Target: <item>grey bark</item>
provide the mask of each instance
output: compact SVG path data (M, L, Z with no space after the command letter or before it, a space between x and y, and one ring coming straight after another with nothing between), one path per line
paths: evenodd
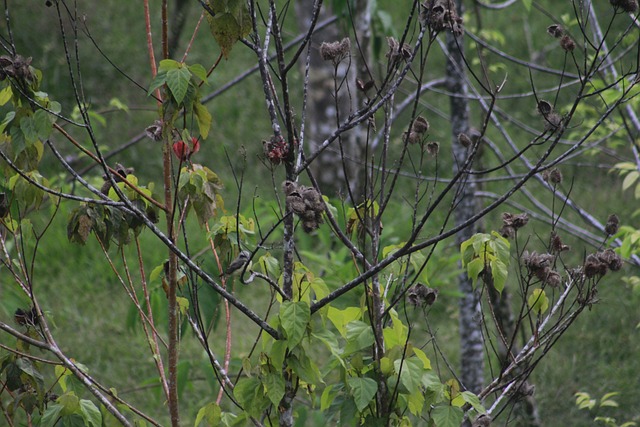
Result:
M345 59L336 69L331 61L323 61L318 50L322 42L336 42L348 35L340 32L340 25L333 25L318 32L313 36L309 79L309 97L307 105L307 119L305 137L309 152L315 151L326 137L354 110L362 105L362 96L355 88L355 80L367 70L364 65L370 56L370 19L368 0L356 0L354 4L354 24L358 42L351 36L351 57ZM360 187L366 160L363 156L365 140L361 128L355 128L347 133L318 157L310 167L323 194L331 196L352 194L356 202L366 194ZM314 0L300 0L295 3L297 16L301 31L306 31L309 27L313 9ZM324 3L319 17L320 21L327 19L333 13L328 6ZM337 102L334 95L336 86L341 86ZM361 78L366 81L371 79L367 77Z
M484 357L483 338L480 320L481 318L479 296L473 289L470 279L464 273L459 276L459 288L463 296L459 301L460 318L459 322L461 345L461 373L460 378L464 389L477 393L483 388ZM463 163L467 155L467 148L458 143L458 134L463 133L468 134L469 126L468 89L466 81L465 65L463 61L464 51L463 45L464 41L462 37L456 38L451 32L446 33L446 43L449 56L446 69L446 82L448 90L452 93L450 100L450 114L452 134L452 143L454 159L454 173L458 171L458 166ZM457 198L458 202L454 214L456 224L461 224L476 214L477 209L474 197L476 186L472 175L462 180L457 191ZM470 238L476 231L475 226L470 226L458 232L457 239L458 244ZM459 17L463 13L462 0L456 0Z

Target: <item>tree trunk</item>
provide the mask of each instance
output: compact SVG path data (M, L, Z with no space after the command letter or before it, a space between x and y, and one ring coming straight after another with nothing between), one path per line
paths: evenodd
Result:
M472 284L466 273L462 273L459 277L459 288L463 296L460 301L460 321L459 325L461 340L461 379L463 389L476 393L480 392L483 384L484 357L483 340L480 320L481 318L479 297L473 289ZM469 115L467 98L468 90L466 82L463 45L464 41L462 37L456 38L451 32L447 32L446 37L447 47L449 54L446 71L447 86L452 95L450 99L450 115L452 130L452 143L454 159L453 168L456 173L459 165L463 164L467 154L467 149L458 142L458 134L463 133L468 134L469 125L468 120ZM460 201L455 210L455 220L458 225L476 214L477 209L474 198L476 184L472 175L462 178L457 194ZM472 225L458 232L457 239L458 244L470 238L477 231ZM462 0L456 0L458 15L462 16Z
M347 36L339 32L340 26L336 24L323 29L312 37L311 61L310 65L305 138L308 152L314 152L320 145L351 112L362 105L363 96L355 87L356 79L368 70L364 65L370 59L370 25L369 0L356 0L353 7L354 19L358 43L351 37L351 56L342 61L336 69L332 62L323 60L318 50L322 42L336 42ZM311 169L323 194L333 195L353 196L354 203L360 201L366 194L364 189L359 188L365 168L364 148L365 134L362 127L356 127L329 147L313 162ZM295 2L296 12L301 31L307 31L312 17L314 0L300 0ZM333 13L324 3L318 21L326 20ZM335 96L336 87L340 87L337 102ZM360 77L367 82L371 77Z

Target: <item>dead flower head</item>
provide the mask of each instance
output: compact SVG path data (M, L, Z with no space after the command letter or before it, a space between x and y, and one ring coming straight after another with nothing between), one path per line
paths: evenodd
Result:
M563 36L564 32L563 27L557 24L553 24L547 27L547 33L553 37L555 38L559 38Z
M617 233L619 229L619 219L617 215L615 214L611 214L608 218L605 227L605 232L609 235L613 235Z
M560 40L560 44L561 48L567 52L571 52L575 49L576 45L572 38L566 34L562 36Z
M550 170L545 170L542 175L543 179L547 182L553 185L556 185L561 183L563 179L563 177L561 172L558 168L554 168Z
M351 46L349 37L346 37L340 41L332 42L323 42L320 47L320 54L323 60L332 61L334 65L338 65L342 60L349 56Z
M438 290L430 288L420 283L417 283L408 290L407 294L407 298L409 303L415 306L421 306L423 307L433 305L437 298L438 294Z

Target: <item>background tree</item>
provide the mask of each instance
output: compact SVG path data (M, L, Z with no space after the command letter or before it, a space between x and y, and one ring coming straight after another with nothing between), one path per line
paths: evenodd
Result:
M607 276L622 267L622 255L636 265L636 229L621 226L618 216L583 207L581 188L595 188L577 161L614 155L626 188L634 187L640 174L634 162L637 139L638 32L635 0L606 5L576 4L546 9L539 3L474 4L475 16L465 15L452 0L409 2L387 14L367 2L349 4L340 24L352 28L352 39L316 39L316 32L335 20L320 20L323 4L316 1L300 32L288 2L202 1L188 28L193 31L183 53L170 42L169 6L165 0L156 11L145 0L141 20L147 55L114 62L93 28L82 3L44 2L45 19L58 33L52 64L43 71L20 37L31 37L18 8L6 1L0 72L2 188L0 195L2 272L2 413L8 424L68 425L199 424L303 424L378 425L511 423L515 402L532 397L529 377L579 315L594 305ZM127 324L142 331L144 338L113 358L130 367L123 355L147 349L150 381L162 393L146 408L111 386L121 380L101 373L98 361L65 344L74 334L56 334L54 315L83 307L55 294L67 286L47 287L48 268L60 257L60 234L82 248L72 253L93 256L84 273L98 268L122 289L110 289L101 298L127 297L131 309ZM317 89L311 85L315 48L334 69L327 92L336 100L332 130L310 136L306 131L317 118L308 107ZM518 57L499 30L482 28L482 18L499 20L515 6L530 12L522 36L531 35L529 58ZM355 147L363 173L339 185L350 190L347 198L331 198L320 185L312 166L326 159L347 172ZM140 91L125 102L104 96L88 82L103 83L107 74ZM459 316L463 342L471 342L459 358L444 326L458 297L463 299ZM56 95L46 76L63 66L69 92ZM368 19L387 31L372 38L373 57L368 57L367 38L359 29ZM121 143L123 124L130 119L134 137ZM261 93L260 109L244 99ZM104 107L121 111L119 119L110 119ZM436 141L452 140L452 155ZM212 383L201 392L197 379L204 377ZM469 233L482 219L483 233ZM466 276L458 292L454 277ZM342 153L337 163L328 150ZM111 339L101 324L102 341ZM146 78L137 68L151 69Z

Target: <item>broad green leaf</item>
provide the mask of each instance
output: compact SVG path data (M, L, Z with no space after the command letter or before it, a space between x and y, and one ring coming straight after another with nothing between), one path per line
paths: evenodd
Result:
M486 413L486 410L480 401L477 395L469 391L463 391L460 396L461 396L465 403L467 403L473 407L478 413L482 414Z
M467 273L469 278L472 282L476 281L479 275L484 269L485 266L483 258L478 257L470 261L467 265Z
M159 62L158 72L166 72L180 68L182 65L181 63L175 60L171 59L164 59Z
M347 379L351 394L354 399L357 408L361 412L366 408L376 394L378 387L376 381L370 378L354 377Z
M417 392L411 393L408 397L407 404L410 412L415 416L419 416L424 408L425 400L424 394L419 390L415 391Z
M395 372L400 372L400 383L407 389L409 393L413 393L419 390L423 373L424 373L423 362L419 359L415 357L410 357L408 358L395 360L394 363Z
M495 259L490 262L491 268L491 272L493 280L493 284L496 290L501 293L504 288L506 281L508 273L508 269L507 265L499 259Z
M347 342L344 353L349 354L370 346L374 344L374 335L371 326L361 321L353 321L346 325L346 338Z
M461 408L457 407L449 406L438 406L432 410L432 418L434 421L436 427L460 427L464 416L464 413Z
M391 310L392 327L387 327L383 329L383 335L385 344L388 348L392 348L396 346L404 346L408 338L408 327L402 323L397 314L394 310Z
M198 127L199 132L202 137L202 139L206 139L209 133L211 127L212 121L212 117L208 110L204 105L199 102L195 102L193 106L193 110L195 115Z
M637 181L640 176L639 172L634 170L628 173L623 181L622 187L623 191L628 189L629 188Z
M298 347L298 354L287 359L290 366L300 379L310 385L316 385L322 382L322 377L317 366L307 355L307 354Z
M177 104L181 104L187 92L187 91L191 77L191 73L189 72L188 68L184 67L181 67L167 71L166 83Z
M292 348L298 345L304 336L311 316L310 309L308 303L301 301L296 302L288 301L281 304L279 318L288 340L288 347Z
M342 336L346 338L347 334L347 325L352 322L361 318L362 312L363 311L356 307L348 307L342 310L330 306L327 312L327 316Z
M2 106L6 104L9 100L11 100L13 93L10 85L9 85L0 91L0 106Z
M543 289L536 288L529 297L527 301L530 309L536 314L540 315L546 312L549 306L549 300L545 293Z
M102 415L99 410L91 400L80 399L80 412L85 422L85 426L90 427L102 427Z
M260 414L264 409L270 405L269 399L264 395L261 381L255 377L250 378L242 378L239 380L234 388L233 393L239 404L250 414L256 416Z
M242 35L242 28L233 14L226 12L222 13L217 13L214 18L208 14L207 16L212 34L222 51L224 58L228 60L233 45L239 40Z
M212 402L199 409L194 425L194 427L199 427L202 421L205 421L207 427L213 427L221 425L221 415L222 415L220 407L214 402Z
M267 396L273 405L277 407L284 396L285 392L285 381L283 375L279 372L271 372L266 374L262 381Z
M332 332L327 329L322 329L314 333L312 333L312 337L316 338L325 344L330 351L332 355L336 358L346 371L347 367L342 357L342 350L339 345L337 338Z
M335 386L334 384L328 386L324 389L320 400L321 404L320 406L320 410L323 411L327 410L333 403L339 392L338 390L334 390Z
M56 403L60 404L63 408L62 411L62 415L67 415L75 413L79 410L80 406L80 401L78 397L72 392L68 392L56 398Z
M199 78L201 80L206 84L207 84L207 72L205 68L200 64L194 64L190 66L188 66L189 71L195 76Z
M432 369L431 368L431 364L430 360L422 350L418 348L414 347L413 346L413 351L419 360L421 360L423 364L423 369L428 370Z
M40 421L39 427L51 427L55 426L58 422L62 411L64 407L59 404L48 404L47 408Z
M183 316L186 316L188 312L190 303L188 299L183 297L178 297L177 296L176 301L178 305L178 308L180 312Z

